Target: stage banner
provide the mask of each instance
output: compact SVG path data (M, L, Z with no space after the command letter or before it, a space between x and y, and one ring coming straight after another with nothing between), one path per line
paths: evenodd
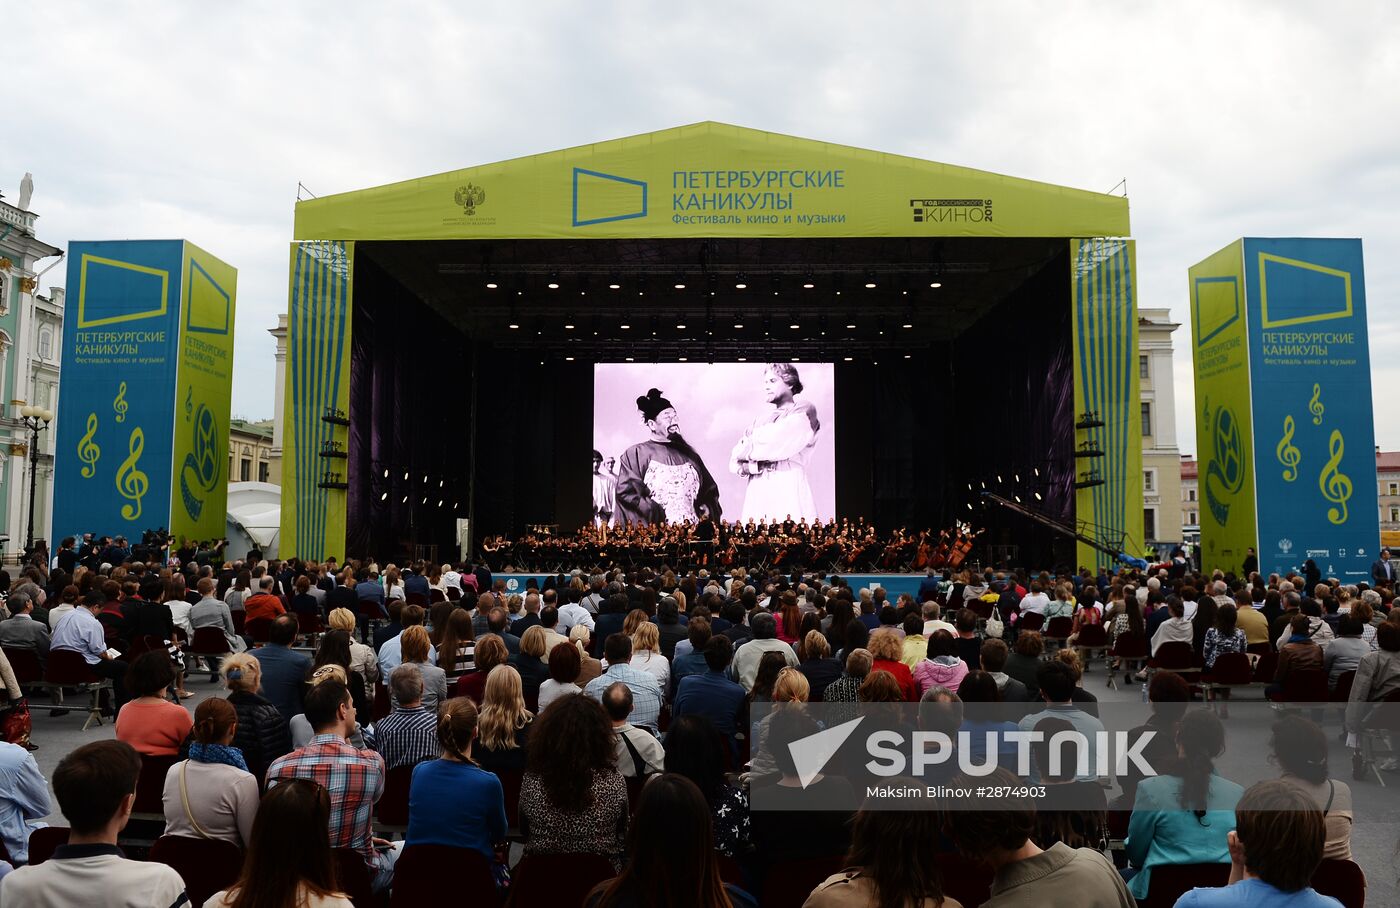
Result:
M289 297L289 341L286 367L279 556L308 559L345 558L348 474L345 453L348 444L353 243L292 243Z
M1254 436L1257 441L1257 502L1260 570L1265 573L1299 569L1306 559L1313 559L1323 574L1350 584L1370 577L1369 565L1379 551L1379 517L1372 491L1376 488L1374 424L1361 241L1353 239L1246 239L1244 244Z
M1192 346L1195 381L1195 410L1198 444L1200 515L1202 563L1205 568L1240 572L1248 548L1257 546L1255 503L1254 445L1245 312L1243 241L1237 241L1190 269Z
M1261 573L1301 570L1310 559L1324 575L1350 582L1366 579L1380 545L1379 517L1370 495L1375 482L1374 429L1361 242L1353 239L1245 239L1226 248L1191 270L1198 432L1201 443L1202 546L1204 567L1239 571L1248 548L1256 548Z
M63 399L57 415L53 539L89 532L139 541L144 531L163 528L202 540L222 535L226 505L227 439L236 279L236 270L184 240L80 242L70 243L68 285L72 289L62 348Z
M1135 245L1131 240L1094 238L1071 241L1072 332L1075 386L1075 515L1077 531L1122 555L1138 558L1145 552L1143 496L1142 435L1138 366ZM1080 542L1077 547L1078 565L1113 568L1119 561L1101 549Z
M385 186L300 201L296 207L294 235L297 240L559 238L792 237L931 236L1038 237L1127 236L1130 232L1126 197L1066 188L908 157L711 122L707 122L464 169Z

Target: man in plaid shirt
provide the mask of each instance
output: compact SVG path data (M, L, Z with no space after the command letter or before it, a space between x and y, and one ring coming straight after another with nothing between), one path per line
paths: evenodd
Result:
M352 848L362 855L371 874L375 892L387 891L392 881L394 863L398 855L397 847L386 841L372 837L372 808L384 791L384 759L374 750L360 750L349 745L345 740L355 729L356 715L347 686L334 678L318 684L305 694L304 713L315 734L308 744L274 761L267 771L268 789L285 780L304 779L315 782L329 791L331 807L329 825L330 843L333 848Z
M373 747L383 757L387 770L408 766L439 757L441 752L437 734L437 716L422 706L423 680L418 668L412 665L400 665L390 674L389 685L396 705L390 715L374 723L372 737Z
M631 639L622 633L614 633L605 640L604 651L608 666L603 674L589 682L585 688L585 694L602 703L602 695L608 686L620 681L632 691L634 706L630 719L632 725L643 727L659 737L659 719L663 701L661 688L655 676L631 667L630 662L632 652Z

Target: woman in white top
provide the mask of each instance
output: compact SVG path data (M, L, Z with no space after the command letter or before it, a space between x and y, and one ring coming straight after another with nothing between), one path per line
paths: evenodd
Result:
M383 582L386 602L396 599L405 600L405 591L399 570L395 566L389 565L383 577Z
M581 657L579 649L573 645L555 646L548 655L548 663L550 678L540 685L537 704L538 712L542 713L549 704L561 696L580 693L581 689L577 682L581 672Z
M772 518L785 512L795 520L814 520L819 516L806 472L820 429L818 414L811 403L793 399L804 389L796 368L788 363L769 364L763 371L763 396L771 408L755 419L732 450L729 463L730 471L748 479L741 519Z
M670 673L669 659L661 655L659 640L659 629L657 625L647 621L636 628L632 636L633 652L630 663L631 667L655 676L663 691L667 690Z
M227 700L212 697L202 702L195 711L193 737L188 759L175 764L168 770L163 791L163 806L166 822L166 834L191 838L224 840L242 848L250 846L259 802L259 781L249 772L241 751L232 745L237 727L237 713Z
M334 888L334 865L329 836L330 799L327 790L309 780L294 779L279 783L268 791L258 810L247 855L239 881L227 890L217 893L204 903L204 908L257 908L261 906L294 904L301 908L354 908L349 898Z

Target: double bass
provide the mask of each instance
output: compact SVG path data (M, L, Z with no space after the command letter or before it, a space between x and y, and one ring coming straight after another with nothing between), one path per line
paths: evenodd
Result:
M948 566L954 569L959 568L966 559L973 547L973 541L985 531L979 530L975 532L967 532L959 528L956 540L952 544L948 557Z

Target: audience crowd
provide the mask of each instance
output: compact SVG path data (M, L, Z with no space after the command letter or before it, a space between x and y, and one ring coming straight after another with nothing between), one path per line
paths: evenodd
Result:
M501 894L543 876L560 856L595 856L600 866L588 906L750 906L784 886L797 866L827 868L805 897L809 908L1061 904L1121 906L1148 899L1165 868L1218 864L1225 886L1182 893L1178 906L1336 905L1309 887L1320 862L1351 859L1352 790L1328 770L1328 735L1301 711L1281 712L1271 731L1278 778L1245 789L1219 774L1229 690L1221 689L1214 709L1190 708L1197 684L1229 683L1239 665L1275 699L1307 703L1342 700L1355 777L1395 769L1393 755L1376 753L1376 704L1400 699L1400 617L1389 584L1351 586L1304 576L1199 576L1183 562L1153 570L1051 573L930 571L916 595L852 588L835 575L783 574L776 569L571 571L514 595L482 565L267 562L135 561L25 570L8 588L0 630L0 678L11 701L24 696L10 659L78 659L104 687L100 709L115 716L116 740L86 744L65 756L50 781L69 836L44 862L30 863L29 839L52 809L47 783L23 745L0 742L0 905L181 904L187 881L160 861L127 861L117 844L132 814L143 765L163 765L164 835L226 843L244 853L241 871L203 904L220 908L349 906L356 878L375 894L394 891L396 868L421 873L414 846L448 846L472 857ZM1164 774L1118 777L1112 802L1097 771L1036 756L1030 777L1050 792L1037 803L1020 799L917 811L869 800L862 809L805 811L797 803L849 804L855 795L842 778L800 771L787 744L821 730L806 704L832 704L838 716L916 702L922 728L987 732L985 749L1013 730L1103 732L1097 699L1082 684L1090 661L1143 683L1144 718ZM185 707L186 679L215 677L228 693ZM966 703L1004 706L1007 720L988 723ZM780 809L750 810L755 792ZM984 892L969 894L967 877L981 879Z

